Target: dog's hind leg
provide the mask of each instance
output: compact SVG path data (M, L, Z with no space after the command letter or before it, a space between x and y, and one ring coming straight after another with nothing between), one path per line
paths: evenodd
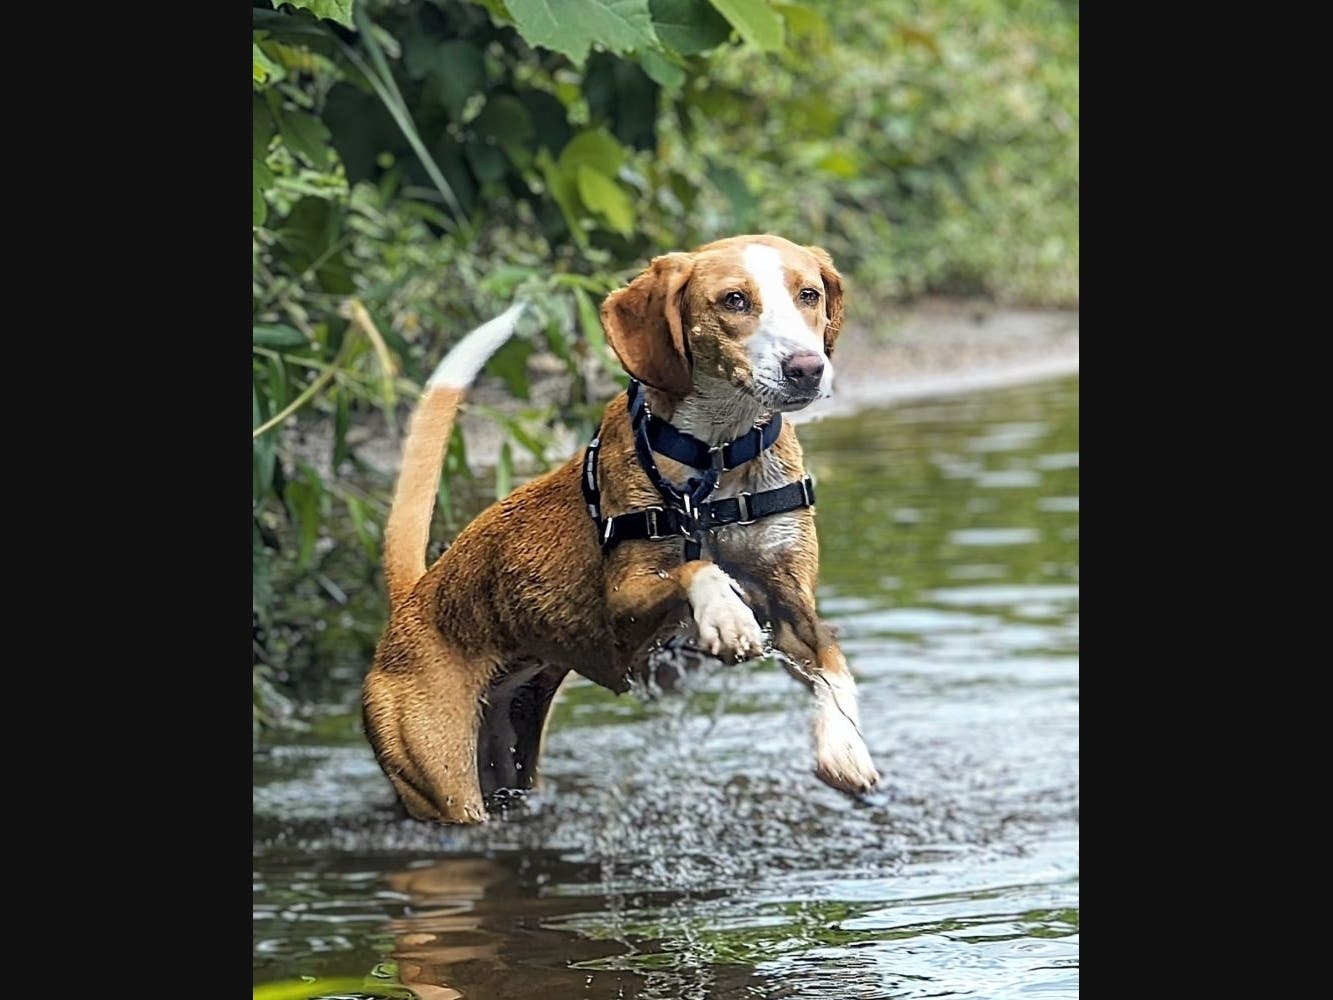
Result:
M568 671L564 668L539 664L516 668L491 687L484 701L478 736L477 772L482 793L485 797L500 789L528 790L536 785L547 720L556 693Z
M416 819L446 823L470 823L484 821L485 813L477 771L477 741L482 697L489 680L489 669L483 664L469 665L452 651L433 644L424 651L418 644L401 643L383 648L363 687L363 718L367 735L382 769L392 782L404 806Z

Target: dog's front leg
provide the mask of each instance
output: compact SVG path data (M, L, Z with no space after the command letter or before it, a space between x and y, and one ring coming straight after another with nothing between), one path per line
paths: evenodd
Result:
M801 579L801 574L788 572L768 584L774 623L773 646L795 662L788 670L811 689L816 702L813 730L816 753L816 775L838 790L856 794L868 792L881 780L862 737L856 686L848 665L829 628L816 616L813 579Z
M645 643L658 632L669 614L679 611L683 602L690 608L703 649L727 662L738 662L763 654L763 634L736 581L714 564L701 559L678 563L679 545L669 542L645 553L631 551L631 545L622 546L613 556L607 572L607 595L618 665L627 666Z

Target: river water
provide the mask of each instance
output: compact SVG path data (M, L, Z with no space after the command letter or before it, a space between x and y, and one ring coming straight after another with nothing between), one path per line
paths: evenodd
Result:
M859 803L828 789L812 776L808 694L782 670L764 662L694 676L683 694L655 701L614 696L581 680L567 683L555 710L544 759L545 787L478 828L432 828L395 817L391 793L359 731L350 690L330 704L311 731L263 743L254 762L254 980L257 999L300 1000L313 997L530 998L687 998L1076 997L1079 983L1079 424L1077 377L861 412L801 427L801 440L819 485L820 611L836 628L860 686L862 729L884 779L883 788Z

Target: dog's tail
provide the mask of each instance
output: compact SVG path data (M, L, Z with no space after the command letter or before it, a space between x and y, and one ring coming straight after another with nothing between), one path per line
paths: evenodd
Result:
M462 395L492 354L509 339L526 304L520 301L502 314L470 332L450 350L429 379L414 414L404 448L403 459L385 532L384 567L391 609L403 603L426 570L425 559L432 516L444 455Z

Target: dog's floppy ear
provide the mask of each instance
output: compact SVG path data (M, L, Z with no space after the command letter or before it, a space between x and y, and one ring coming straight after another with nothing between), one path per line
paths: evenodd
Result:
M834 266L831 257L826 250L816 245L805 248L818 260L825 292L825 308L828 321L824 333L824 347L826 356L832 357L834 344L840 332L843 319L843 284L841 276Z
M601 318L609 342L626 371L642 383L678 395L687 395L692 389L692 365L683 325L682 308L683 291L693 271L693 256L687 253L671 253L658 257L627 286L610 294L601 306Z

